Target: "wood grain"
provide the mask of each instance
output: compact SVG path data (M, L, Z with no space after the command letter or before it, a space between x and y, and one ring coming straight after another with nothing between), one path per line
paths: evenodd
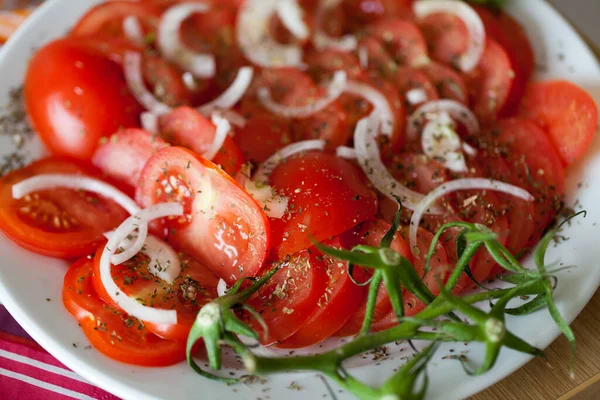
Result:
M575 364L575 377L572 381L569 377L570 346L563 336L559 338L545 351L549 360L535 359L509 377L483 392L473 397L472 400L545 400L558 399L595 400L600 399L600 290L594 296L590 302L571 326L577 339L577 350Z

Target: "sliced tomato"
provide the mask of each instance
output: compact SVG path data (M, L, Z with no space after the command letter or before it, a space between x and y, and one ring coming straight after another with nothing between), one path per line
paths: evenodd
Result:
M367 221L349 234L346 239L348 244L352 247L357 244L363 244L371 246L379 246L381 240L391 227L386 221L376 219ZM367 300L366 292L361 304L356 311L347 321L335 334L337 336L351 336L360 332L366 312ZM375 323L384 318L392 309L388 293L382 282L376 299L372 322ZM409 259L412 259L411 253L407 244L402 237L400 233L396 233L390 247L401 255Z
M469 83L470 95L474 113L483 121L493 121L504 108L510 94L515 74L510 60L507 54L501 46L495 41L488 39L486 45L483 55L477 67L466 76Z
M273 116L269 114L263 113L264 114L254 116L247 121L246 125L237 132L233 139L243 153L246 159L254 163L259 164L263 162L277 151L293 142L290 123L289 120Z
M439 162L421 154L411 153L402 153L394 156L388 164L388 168L395 178L403 185L413 190L423 194L427 194L431 191L450 179L449 171Z
M539 126L546 131L555 148L566 165L571 164L580 158L590 145L596 131L598 123L598 110L593 98L581 88L569 82L564 81L535 82L528 86L518 112L519 116L533 121Z
M336 101L324 109L304 119L293 120L292 125L292 130L294 137L300 140L323 139L326 143L327 148L334 149L347 143L352 134L348 128L347 117L340 102ZM321 90L321 96L325 95Z
M17 200L12 197L12 186L24 180L42 174L68 174L97 177L101 174L93 168L65 158L49 158L38 161L4 176L0 182L0 227L7 236L22 247L40 254L61 258L75 258L92 253L100 242L104 240L103 233L113 229L121 223L128 215L121 207L109 200L92 193L62 188L51 189L36 192Z
M407 67L399 67L391 79L391 80L402 95L405 100L405 105L408 110L413 111L418 107L426 102L439 99L438 92L426 73L418 69ZM425 95L425 100L414 103L408 100L407 94L412 90L419 91L423 91Z
M260 335L260 340L263 345L267 345L283 341L291 336L301 328L303 324L307 321L318 307L318 302L324 294L328 279L325 264L311 257L308 250L304 250L294 255L259 291L257 295L249 300L248 304L255 309L266 324L268 330L264 331L259 323L254 317L247 315L247 320Z
M344 11L345 24L346 29L350 31L356 31L362 28L366 25L380 20L385 18L404 17L411 15L411 6L412 0L346 0L340 5Z
M457 101L466 104L468 103L468 88L463 78L451 68L440 63L430 62L421 68L436 88L440 97Z
M93 283L93 260L87 257L77 260L70 268L65 275L62 297L65 307L75 318L83 330L90 343L101 353L115 360L128 364L147 366L168 366L185 360L186 340L174 341L162 339L148 331L142 322L125 314L120 310L112 307L103 302L94 290Z
M112 265L111 272L113 279L123 292L129 296L135 298L144 305L160 309L176 309L178 319L177 324L157 324L144 321L145 327L151 332L165 339L185 341L201 307L217 297L216 287L219 280L208 269L184 254L180 254L181 274L171 283L159 279L148 270L149 258L139 252L136 256L120 265ZM98 296L106 303L115 308L119 307L108 294L100 278L100 255L104 249L103 245L97 250L93 270L93 287Z
M208 120L194 109L187 107L181 107L160 118L159 123L159 128L161 136L168 142L174 145L181 146L189 149L201 156L210 148L214 140L216 133L216 127ZM233 175L239 171L244 162L244 157L240 150L234 142L232 138L228 135L225 139L220 149L212 160L215 164L220 165L228 174Z
M416 67L421 65L428 60L428 56L427 45L423 36L417 25L408 20L399 18L395 19L387 19L379 21L368 28L370 33L379 39L397 64L404 66Z
M349 275L347 262L321 254L316 248L311 253L311 260L324 263L328 279L326 288L323 295L317 303L317 308L297 332L277 346L284 348L300 348L309 346L320 342L331 336L345 324L359 306L366 288L355 284L352 279L358 282L364 282L368 277L364 270L360 268L355 268L351 279ZM339 248L344 248L339 236L323 244L327 246Z
M58 155L65 155L84 160L90 160L101 138L112 134L122 127L137 127L141 109L135 100L129 93L120 66L89 48L80 41L69 39L61 39L47 44L36 52L29 63L25 80L24 90L28 114L35 130L50 151Z
M377 196L366 184L361 172L352 164L332 154L316 152L303 153L292 156L279 164L273 171L270 177L270 184L289 198L288 211L281 219L271 219L272 239L277 256L281 259L288 255L310 247L312 240L322 241L345 231L375 214L377 210Z
M377 36L370 34L359 40L358 48L366 54L367 65L366 66L369 73L378 76L378 77L387 79L393 76L398 67L392 56L385 47L382 41Z
M310 51L305 57L305 62L309 68L308 72L315 81L324 81L331 78L334 72L342 70L346 72L348 79L360 79L364 77L364 73L357 57L352 53L329 49L317 51Z
M140 173L146 162L156 151L168 146L166 142L160 138L140 129L125 129L114 134L98 147L92 158L92 163L101 170L105 175L117 180L125 183L135 188L137 185Z
M435 13L427 16L420 21L419 25L426 41L431 58L439 62L456 67L461 55L465 53L469 45L470 36L466 26L461 19L453 15L445 13Z
M188 150L180 147L168 147L159 151L150 158L142 171L136 196L139 204L144 207L167 201L178 201L184 203L185 217L164 220L164 236L176 247L208 267L217 276L232 284L240 278L256 275L261 268L270 248L270 231L268 219L256 201L218 166Z

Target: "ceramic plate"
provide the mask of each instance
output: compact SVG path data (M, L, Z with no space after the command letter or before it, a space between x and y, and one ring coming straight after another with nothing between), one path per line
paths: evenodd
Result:
M67 266L65 262L35 255L18 247L0 235L0 300L30 335L59 360L91 382L116 395L128 399L252 399L256 398L317 399L328 397L328 391L322 380L314 374L270 377L267 382L248 385L227 386L203 379L195 374L184 364L158 369L133 367L112 361L94 350L86 349L87 341L74 319L64 309L61 300L62 281ZM548 254L549 260L564 265L575 265L579 267L560 273L556 294L559 309L570 322L574 319L595 292L600 282L600 249L597 244L598 231L596 224L600 219L600 185L594 183L594 176L600 173L600 142L597 137L586 157L568 169L567 205L588 210L588 217L571 224L563 234L570 239L550 247ZM560 15L542 0L508 1L508 11L521 21L530 34L537 55L537 79L565 78L582 86L600 101L600 69L596 60L584 42ZM69 28L86 10L100 1L52 0L43 5L24 25L0 52L0 104L7 102L10 89L21 85L25 69L33 50L48 41L65 34ZM504 349L494 370L480 377L467 377L455 361L442 359L455 345L441 346L429 368L431 380L428 398L449 400L467 397L495 383L525 364L530 357ZM537 347L546 348L560 334L545 309L525 318L508 318L508 325L511 330ZM401 346L390 350L390 354L382 360L360 359L353 372L362 378L374 383L389 375L409 352ZM25 142L25 152L30 159L39 158L43 151L36 139ZM12 153L15 145L10 136L5 135L0 138L0 158ZM469 359L481 359L481 348L477 346L461 346L461 350L469 351ZM291 381L295 381L301 390L288 389ZM348 393L338 393L338 399L352 398Z

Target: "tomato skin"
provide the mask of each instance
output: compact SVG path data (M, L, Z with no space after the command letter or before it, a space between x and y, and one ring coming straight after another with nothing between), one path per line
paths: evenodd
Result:
M444 98L454 100L466 104L468 103L468 89L463 78L451 68L442 64L431 62L421 68L421 70L425 73L432 83L437 89L440 98Z
M261 269L271 247L271 232L268 219L256 201L241 188L238 183L215 164L184 148L171 146L160 150L150 158L142 171L140 181L136 194L137 201L143 207L166 201L178 201L183 203L185 216L164 221L160 234L179 250L194 258L211 270L215 275L232 284L242 277L255 276Z
M290 124L289 120L273 116L266 113L255 115L247 121L246 125L237 132L233 139L247 160L259 165L280 149L293 142Z
M69 269L65 276L62 297L66 309L74 316L92 345L103 354L113 359L127 364L156 367L172 365L184 360L186 352L186 341L172 341L161 339L149 332L139 321L124 314L119 310L106 305L97 295L92 284L93 274L93 260L88 257L84 257L75 262Z
M428 15L419 22L422 33L427 43L429 52L431 58L441 63L454 66L467 49L469 44L470 37L466 26L462 20L455 16L447 13L436 13Z
M117 131L121 126L134 127L139 126L138 120L141 109L135 100L128 92L121 68L111 61L87 49L78 42L67 39L60 39L43 47L35 53L29 64L26 75L24 89L27 110L33 126L48 149L54 154L70 156L82 160L89 160L97 147L100 139Z
M425 72L418 69L407 67L400 67L394 74L391 80L402 95L402 98L405 99L408 92L414 89L425 91L426 99L424 102L420 102L416 104L410 104L407 99L405 102L406 108L412 112L426 101L438 100L439 98L438 92L430 79Z
M596 131L598 123L598 109L592 97L582 89L574 84L565 81L533 82L527 88L518 113L519 117L529 119L545 130L563 161L564 165L572 164L582 156L590 145Z
M287 255L311 247L312 240L320 241L339 234L347 230L375 214L377 210L377 198L375 193L366 186L363 176L358 169L347 161L328 153L311 152L303 154L296 154L282 162L274 169L270 177L270 184L289 198L288 211L281 219L271 219L273 246L278 257L282 259Z
M100 172L85 164L66 158L55 157L38 161L4 176L0 182L0 227L8 237L22 247L39 254L60 258L70 259L89 254L104 240L103 233L117 227L128 215L123 209L111 201L89 193L60 188L36 192L17 200L12 198L12 186L23 180L40 174L59 173L99 177Z
M411 21L404 19L385 19L374 24L369 28L369 32L381 41L384 46L397 64L404 66L416 67L425 63L428 59L427 45L421 32L417 26Z

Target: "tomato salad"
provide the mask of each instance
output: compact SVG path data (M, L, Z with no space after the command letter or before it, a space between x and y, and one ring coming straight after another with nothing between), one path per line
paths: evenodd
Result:
M561 208L566 168L584 155L596 130L598 115L594 100L579 87L565 81L531 82L535 59L527 35L517 21L504 12L460 1L362 0L332 1L310 0L147 0L105 2L89 10L66 36L38 49L29 63L24 86L28 116L51 156L2 177L0 227L16 244L40 254L75 261L65 276L62 300L94 346L107 356L126 363L151 366L169 365L185 359L186 339L201 307L224 293L241 278L261 277L274 263L285 265L247 302L256 313L240 311L240 317L261 334L261 344L289 348L310 346L331 337L359 334L366 312L373 312L370 331L389 329L399 321L383 284L373 302L375 310L368 311L366 283L374 273L321 253L316 242L340 249L379 245L401 206L400 225L389 247L409 261L435 296L458 262L456 229L447 230L437 243L431 264L424 262L435 233L444 223L464 221L488 228L515 257L521 257L538 242ZM480 248L456 284L455 294L467 291L501 271L489 254ZM425 308L422 300L406 292L403 308L408 317Z

